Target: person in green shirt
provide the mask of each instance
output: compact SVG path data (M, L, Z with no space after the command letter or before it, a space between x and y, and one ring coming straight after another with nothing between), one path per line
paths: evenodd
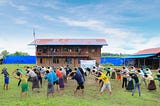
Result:
M29 89L28 84L28 83L27 79L25 75L18 71L15 71L11 74L13 74L14 78L19 79L17 80L21 81L21 88L20 97L22 97L22 95L24 92L27 97L27 93Z

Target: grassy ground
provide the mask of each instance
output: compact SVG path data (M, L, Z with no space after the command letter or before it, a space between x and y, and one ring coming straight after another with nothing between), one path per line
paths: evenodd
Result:
M110 80L111 82L112 89L113 95L111 96L110 97L108 92L104 92L102 96L98 96L98 85L97 85L92 77L88 78L85 84L85 92L86 92L84 97L81 96L81 92L78 92L77 95L73 95L73 90L76 86L76 81L69 81L65 88L62 92L62 94L57 94L59 93L55 92L55 96L53 97L46 98L46 87L47 81L41 90L39 94L35 92L33 94L31 91L31 83L29 83L30 89L27 97L24 97L20 98L19 95L20 91L20 87L17 86L18 80L14 79L11 75L10 78L9 90L3 90L3 75L0 75L0 106L52 106L101 106L160 106L160 87L158 87L158 82L156 82L157 88L159 88L155 91L147 91L146 87L142 83L141 90L142 94L140 98L138 95L138 92L136 91L134 96L131 96L131 92L125 90L121 88L121 82L120 82L116 80ZM0 71L4 66L8 67L8 70L10 74L14 69L19 67L23 67L25 65L19 65L21 66L15 65L0 65Z

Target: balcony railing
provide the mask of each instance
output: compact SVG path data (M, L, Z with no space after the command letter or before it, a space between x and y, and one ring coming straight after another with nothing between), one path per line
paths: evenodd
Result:
M56 52L54 53L37 53L37 56L44 56L53 57L51 56L58 57L88 57L89 56L88 53L84 52Z

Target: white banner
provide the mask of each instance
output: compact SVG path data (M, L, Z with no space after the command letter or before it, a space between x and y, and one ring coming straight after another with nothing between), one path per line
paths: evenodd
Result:
M96 60L80 60L80 64L81 68L87 68L87 67L92 69L94 65L95 67L96 65Z

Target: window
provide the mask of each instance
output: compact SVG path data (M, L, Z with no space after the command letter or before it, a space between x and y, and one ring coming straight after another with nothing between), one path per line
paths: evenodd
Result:
M80 60L82 60L82 58L78 58L78 64L80 64Z
M77 53L78 51L78 54L81 54L81 48L77 47L76 50Z
M92 47L90 50L90 52L93 52L91 53L96 52L96 48Z
M65 47L64 46L63 51L67 51L67 47Z
M44 63L43 62L43 59L41 57L40 59L40 64Z
M55 54L56 50L57 49L51 48L50 49L50 54L53 55Z
M64 60L68 63L66 64L71 64L72 62L72 58L66 58L66 60Z
M47 48L43 48L43 53L47 53Z
M53 58L53 63L57 63L55 64L59 63L59 58Z
M71 54L72 51L71 47L70 49L69 47L68 52L70 52Z
M40 54L41 56L42 50L38 48L37 52L39 56Z

